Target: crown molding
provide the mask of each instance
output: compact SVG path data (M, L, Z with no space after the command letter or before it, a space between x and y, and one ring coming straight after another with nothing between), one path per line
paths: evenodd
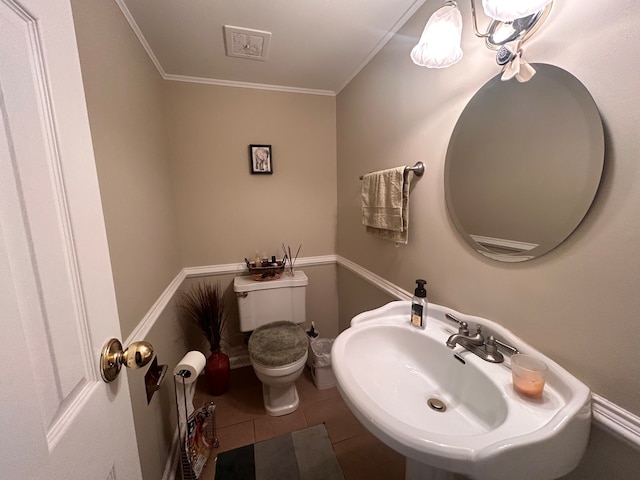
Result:
M336 92L327 90L310 89L284 86L233 81L200 77L196 77L168 74L163 74L164 80L192 83L206 84L210 85L239 88L245 88L259 90L263 90L311 95L330 96L336 97Z
M198 77L187 76L170 74L166 73L135 20L124 0L115 0L122 13L150 59L163 79L169 81L204 84L228 87L243 88L274 91L289 93L308 94L306 95L336 96L336 92L327 90L301 88L285 86L253 83Z
M378 43L362 62L337 91L336 93L340 93L364 68L384 47L404 25L422 6L427 0L416 0L407 10L403 15L392 27L382 39Z
M128 8L123 0L114 0L119 7L128 23L141 44L143 48L163 79L167 76L159 61L147 41Z

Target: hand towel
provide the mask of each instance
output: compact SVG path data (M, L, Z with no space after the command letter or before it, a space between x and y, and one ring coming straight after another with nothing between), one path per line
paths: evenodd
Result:
M409 196L410 182L414 173L410 171L405 172L405 167L398 167L364 175L361 194L362 204L362 222L366 227L367 232L388 240L393 241L397 244L408 244L408 228Z

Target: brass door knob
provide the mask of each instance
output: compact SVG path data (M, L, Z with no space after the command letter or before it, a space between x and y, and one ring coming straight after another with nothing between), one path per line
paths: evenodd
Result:
M127 349L123 350L122 345L119 340L112 338L104 345L100 360L100 365L101 375L104 381L108 383L116 379L120 372L122 365L134 369L140 368L148 364L152 359L154 355L154 351L152 345L147 342L133 342Z

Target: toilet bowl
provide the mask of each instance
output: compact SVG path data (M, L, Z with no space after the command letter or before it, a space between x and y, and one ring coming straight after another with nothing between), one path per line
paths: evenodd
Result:
M248 343L250 363L262 384L263 398L266 413L272 416L281 416L295 411L299 405L299 397L295 386L295 382L304 369L308 355L309 339L301 325L305 320L305 293L308 280L303 271L296 271L295 275L267 281L256 281L249 277L235 277L234 287L238 300L240 324L240 330L251 332Z
M308 337L300 326L288 321L278 321L261 326L252 333L248 343L250 360L256 374L262 384L264 406L268 414L272 416L281 416L295 411L299 405L299 397L295 386L295 382L304 369L308 354Z
M295 411L301 403L295 383L304 368L307 359L309 341L302 328L294 323L285 321L269 323L255 330L249 339L249 359L257 376L262 383L262 397L264 401L264 407L268 414L275 417Z

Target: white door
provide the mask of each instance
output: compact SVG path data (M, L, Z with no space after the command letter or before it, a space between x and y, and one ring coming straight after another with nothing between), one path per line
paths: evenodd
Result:
M120 335L106 238L69 0L0 0L0 403L0 477L15 480L141 479L141 475L126 373L110 384L102 382L98 368L101 349L106 339Z

